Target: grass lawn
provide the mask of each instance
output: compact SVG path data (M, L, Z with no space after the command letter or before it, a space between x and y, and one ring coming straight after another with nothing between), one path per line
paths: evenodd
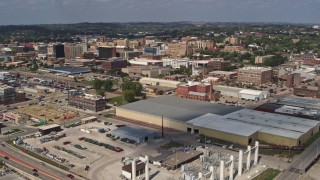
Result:
M113 98L107 99L107 103L114 104L116 102L117 102L117 106L121 106L122 105L127 104L127 103L124 98L124 96L117 96L119 97L115 97Z
M273 180L280 172L280 171L275 169L269 168L263 172L259 175L252 180Z
M27 154L36 158L40 160L45 162L62 169L67 171L70 169L68 168L67 167L60 164L59 163L49 159L43 156L31 151L25 149L21 147L14 144L12 140L9 140L5 142L16 148Z
M281 157L290 158L294 158L292 157L299 154L303 151L295 151L291 150L290 152L290 156L289 154L289 150L285 150L269 149L259 149L259 153L260 153L264 155L270 155L272 156L277 155Z

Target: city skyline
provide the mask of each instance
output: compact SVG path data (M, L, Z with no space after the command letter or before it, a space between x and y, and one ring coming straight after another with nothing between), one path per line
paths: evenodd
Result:
M112 0L14 0L10 1L0 0L0 25L35 24L69 23L90 22L168 22L189 21L200 22L198 21L209 22L277 22L300 23L319 23L318 18L320 14L317 8L320 4L319 0L296 1L282 0L257 1L247 0L240 1L232 0L223 1L219 0L164 0L160 1L150 0L118 0L120 1Z

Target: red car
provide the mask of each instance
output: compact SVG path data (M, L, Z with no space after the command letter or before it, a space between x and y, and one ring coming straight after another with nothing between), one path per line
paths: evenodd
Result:
M73 179L75 177L71 174L67 174L67 176L69 179Z

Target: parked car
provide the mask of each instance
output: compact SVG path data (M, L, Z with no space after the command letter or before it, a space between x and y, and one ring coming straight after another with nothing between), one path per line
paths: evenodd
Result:
M75 177L71 174L67 174L67 176L69 179L73 179Z

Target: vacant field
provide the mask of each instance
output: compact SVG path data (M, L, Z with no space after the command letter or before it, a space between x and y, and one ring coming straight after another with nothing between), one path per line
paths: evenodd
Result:
M50 119L54 121L55 122L61 122L64 120L72 119L72 118L80 116L75 112L65 110L60 108L61 109L57 109L46 105L42 106L38 105L33 105L31 106L22 107L13 111L16 112L26 114L31 116L31 117L43 120L49 121Z

